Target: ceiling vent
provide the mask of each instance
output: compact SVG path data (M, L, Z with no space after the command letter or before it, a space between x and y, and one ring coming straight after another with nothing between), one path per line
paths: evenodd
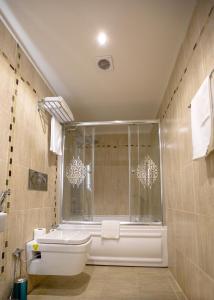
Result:
M113 63L112 56L98 56L100 57L96 57L96 63L98 68L105 71L113 71Z

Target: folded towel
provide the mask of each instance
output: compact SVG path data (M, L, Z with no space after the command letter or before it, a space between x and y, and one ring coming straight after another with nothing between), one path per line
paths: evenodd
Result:
M101 233L101 237L107 239L119 239L120 235L120 223L119 221L109 220L104 220L106 221L102 221Z
M212 151L214 150L214 70L213 70L210 75L210 89L211 105L211 135L210 142L208 150L208 154Z
M193 159L201 158L207 156L211 149L212 138L213 116L213 103L211 95L210 82L210 75L204 81L195 95L192 100L191 105L191 119L192 137L193 155Z
M62 128L59 122L52 116L51 121L51 133L50 150L53 152L58 155L62 155Z

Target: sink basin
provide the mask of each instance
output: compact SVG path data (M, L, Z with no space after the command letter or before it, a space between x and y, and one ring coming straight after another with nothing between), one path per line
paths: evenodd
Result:
M1 212L0 213L0 232L3 232L5 230L6 224L7 213Z

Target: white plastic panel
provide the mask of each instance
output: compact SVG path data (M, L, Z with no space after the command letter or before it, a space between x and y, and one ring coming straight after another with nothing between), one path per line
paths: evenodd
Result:
M136 266L143 266L166 267L168 266L167 239L167 226L152 226L130 225L121 225L120 230L120 240L102 239L101 236L101 225L84 225L64 224L59 226L65 230L77 229L80 230L88 230L92 236L92 241L89 258L87 263L90 264Z

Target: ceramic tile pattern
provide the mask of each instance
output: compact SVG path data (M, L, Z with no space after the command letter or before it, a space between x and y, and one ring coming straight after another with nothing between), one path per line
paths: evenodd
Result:
M9 291L12 280L13 266L12 253L17 247L24 248L25 242L31 240L33 236L33 229L36 227L45 227L50 228L55 222L55 203L56 157L50 154L48 149L49 131L49 120L42 118L37 109L37 103L39 99L52 94L3 24L0 21L0 128L1 136L0 159L0 191L10 188L11 194L4 208L8 213L7 228L5 233L0 233L0 299L6 299ZM28 191L28 172L29 168L46 173L48 173L49 184L48 185L48 192ZM23 263L22 274L25 274L25 267Z
M98 266L86 266L83 273L79 275L71 277L60 277L54 276L48 277L33 290L28 297L29 300L47 300L51 299L60 300L84 299L93 300L103 300L107 299L116 300L183 300L185 299L181 291L172 277L168 269L149 268L137 267L120 267Z
M194 300L209 300L214 299L214 261L213 257L214 249L214 237L213 233L214 223L214 155L213 153L205 159L201 159L197 161L192 161L192 152L190 118L190 110L188 107L194 94L195 94L205 77L209 74L214 67L214 9L211 10L214 5L214 0L200 0L195 10L186 36L179 53L177 61L166 91L160 113L163 143L164 194L166 210L166 220L168 227L168 238L169 266L173 274L189 299ZM187 69L184 73L184 71L187 65Z

